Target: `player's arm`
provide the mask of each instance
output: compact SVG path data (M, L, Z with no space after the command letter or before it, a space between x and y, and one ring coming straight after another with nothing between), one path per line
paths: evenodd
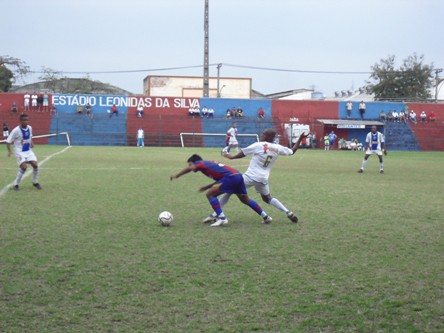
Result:
M198 189L198 192L203 192L211 188L216 182L213 182L213 183L203 186Z
M11 144L12 143L6 142L8 153L8 157L12 156Z
M299 147L303 139L308 137L308 133L303 132L299 137L297 141L293 146L291 149L293 152L293 154L295 154Z
M171 175L170 178L171 182L174 179L176 179L190 172L195 170L195 166L196 165L192 164L180 171L179 173L175 175Z
M227 153L223 155L225 157L231 160L232 159L239 159L245 157L245 155L242 151L235 155L232 155Z

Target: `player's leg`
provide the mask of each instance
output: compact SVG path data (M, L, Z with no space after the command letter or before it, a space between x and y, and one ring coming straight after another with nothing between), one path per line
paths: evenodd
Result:
M41 185L40 185L38 180L39 176L39 171L38 164L37 160L31 160L30 163L33 169L33 186L40 190L41 189L42 189Z
M263 224L267 224L271 223L272 219L254 200L250 199L246 193L244 194L236 194L241 202L246 205L250 207L252 209L259 215L263 218Z
M270 191L269 186L270 185L266 184L255 183L255 188L257 192L261 194L261 196L262 200L268 204L273 206L278 209L284 212L287 216L293 223L297 223L298 219L296 215L285 206L276 198L272 197Z
M221 207L223 209L224 207L228 202L231 195L232 194L227 193L223 193L218 199ZM215 222L217 218L217 214L214 210L213 213L209 216L205 218L202 222L206 224Z
M365 154L365 156L362 162L361 167L358 172L360 173L364 173L363 172L367 163L367 161L369 157L372 153L372 151L371 150L367 150Z
M214 186L209 189L206 194L208 200L213 209L217 216L216 221L210 226L220 226L224 225L228 223L228 220L225 216L219 201L217 197L225 192L220 189L220 184L215 183L218 186Z
M380 173L383 174L384 172L384 166L383 162L382 151L378 151L378 154L380 166Z
M14 190L19 190L19 186L22 179L27 169L27 164L26 162L21 156L17 155L17 160L19 165L19 169L17 173L16 179L14 181L13 186Z

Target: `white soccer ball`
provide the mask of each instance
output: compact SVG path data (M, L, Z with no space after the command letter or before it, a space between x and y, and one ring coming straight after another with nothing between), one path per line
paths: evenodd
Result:
M160 213L158 219L159 222L162 226L167 227L171 225L173 221L173 216L170 212L166 211L164 211Z

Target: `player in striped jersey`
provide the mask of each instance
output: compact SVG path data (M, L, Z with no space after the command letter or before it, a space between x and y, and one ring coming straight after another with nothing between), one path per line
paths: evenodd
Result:
M377 126L373 125L370 132L368 133L365 141L367 148L364 159L363 159L361 167L358 172L363 174L368 158L373 154L377 154L379 158L380 166L380 173L382 174L384 173L383 166L383 159L382 154L387 155L387 151L385 148L385 144L384 135L377 130Z
M37 158L32 150L33 146L32 137L32 127L27 124L29 120L27 114L20 114L20 125L13 129L6 140L8 152L8 157L12 156L11 144L14 143L14 152L19 166L19 170L13 186L14 190L19 190L19 185L23 176L27 169L27 164L31 164L33 171L33 186L40 190L41 186L38 181L39 171Z
M227 193L232 194L236 194L241 202L247 205L263 218L263 223L267 224L272 222L272 218L265 213L259 205L248 197L242 174L237 170L220 163L212 161L205 161L198 155L194 153L187 161L189 165L177 174L170 176L170 180L176 179L192 171L195 172L201 172L208 177L213 179L215 182L206 186L201 187L198 191L202 192L208 190L206 196L215 213L215 221L210 225L216 227L225 225L229 222L224 213L217 197L222 194Z

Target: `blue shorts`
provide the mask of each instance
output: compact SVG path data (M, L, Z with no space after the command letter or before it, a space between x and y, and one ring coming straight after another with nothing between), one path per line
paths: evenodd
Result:
M246 186L245 185L242 174L232 174L234 175L227 176L223 178L216 182L214 186L218 186L220 190L224 192L224 193L235 194L247 194Z

